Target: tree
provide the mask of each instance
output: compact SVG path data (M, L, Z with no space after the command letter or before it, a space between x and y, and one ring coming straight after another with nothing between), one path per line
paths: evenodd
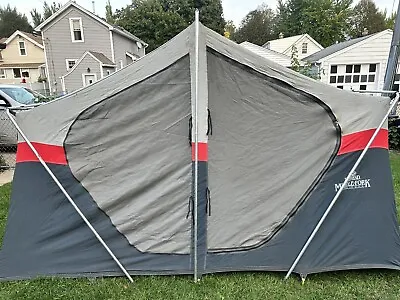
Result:
M125 29L144 40L149 45L147 49L150 52L170 39L185 28L186 24L182 18L175 12L169 11L164 11L164 10L159 0L135 0L135 3L124 8L116 11L116 22Z
M62 7L62 4L60 3L53 2L49 5L45 0L43 7L43 17L45 21L48 18Z
M386 29L390 29L394 30L394 27L396 19L397 13L393 13L389 15L388 16L385 9L385 27Z
M52 2L50 5L45 1L43 5L43 14L42 14L35 9L31 10L31 12L30 13L33 21L34 27L36 27L48 18L62 7L61 3Z
M163 44L176 35L194 21L194 14L196 6L199 6L200 14L200 21L208 27L224 35L225 22L222 16L222 7L221 0L197 0L196 4L193 0L133 0L131 4L122 9L116 11L114 15L116 24L123 27L149 44L147 50L151 51Z
M39 12L35 9L31 10L30 12L34 26L35 27L36 27L43 22L43 18L40 12Z
M371 34L382 31L386 29L386 12L381 12L377 7L373 0L362 0L353 8L352 25L352 29L351 36L355 38L363 36L366 29L369 34Z
M239 28L235 34L235 40L240 43L244 41L248 41L258 45L262 45L269 40L274 39L275 13L265 4L248 13L241 23Z
M9 4L5 7L0 7L0 37L8 37L17 30L28 32L32 32L33 30L32 26L29 23L27 17L23 14L19 13L15 7L12 10Z
M115 22L115 18L113 12L112 7L110 3L110 0L108 0L105 8L106 10L106 21L111 24L114 24Z
M286 36L290 36L308 33L317 41L325 47L344 40L350 30L350 25L349 21L352 13L351 5L353 0L288 0L285 2L278 0L277 23L275 35L282 33Z
M230 20L226 22L224 32L224 36L228 38L233 40L236 31L236 27L233 22L234 21Z

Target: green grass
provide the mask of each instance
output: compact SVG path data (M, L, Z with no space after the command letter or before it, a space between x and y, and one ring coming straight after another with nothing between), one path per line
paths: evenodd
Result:
M400 272L374 270L376 271L353 271L326 273L309 276L303 286L300 282L298 276L294 275L287 281L283 281L284 273L237 273L210 275L204 276L198 284L194 284L190 276L140 276L134 277L135 283L131 284L124 278L90 279L38 279L26 281L6 282L0 283L0 299L35 299L39 300L52 299L96 299L112 300L133 299L137 300L144 299L154 300L159 299L242 299L367 299L400 299ZM6 219L10 189L10 185L0 186L0 241L3 235ZM400 208L400 155L392 153L391 159L395 190L398 208Z

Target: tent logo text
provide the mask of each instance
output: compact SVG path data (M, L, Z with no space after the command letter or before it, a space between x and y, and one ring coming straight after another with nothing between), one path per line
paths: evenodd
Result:
M361 176L354 172L351 176L350 180L349 180L344 189L354 189L369 188L371 187L370 180L371 179L361 179ZM339 184L335 184L335 192L336 192L342 187L343 183L337 183Z

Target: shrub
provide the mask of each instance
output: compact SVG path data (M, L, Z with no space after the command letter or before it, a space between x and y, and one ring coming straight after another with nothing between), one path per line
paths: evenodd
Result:
M395 119L389 119L388 128L389 126L389 149L394 150L400 151L400 128L398 128L399 124L398 126L399 121Z

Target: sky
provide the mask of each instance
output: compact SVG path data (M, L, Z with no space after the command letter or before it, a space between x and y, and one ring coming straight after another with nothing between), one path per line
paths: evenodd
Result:
M234 24L239 25L241 21L249 11L256 9L261 4L265 3L274 10L276 7L277 0L222 0L224 12L224 16L226 20L233 20ZM0 0L0 5L3 6L9 3L13 6L16 6L19 11L26 14L30 20L30 12L34 7L40 11L42 10L44 0ZM388 12L391 12L393 7L396 12L399 0L375 0L375 3L382 9L386 8ZM103 17L105 14L105 7L107 0L95 0L95 13ZM110 0L113 9L120 8L132 2L130 0ZM92 0L76 0L76 2L87 9L92 10ZM69 0L57 0L63 4ZM52 2L51 0L47 2Z

